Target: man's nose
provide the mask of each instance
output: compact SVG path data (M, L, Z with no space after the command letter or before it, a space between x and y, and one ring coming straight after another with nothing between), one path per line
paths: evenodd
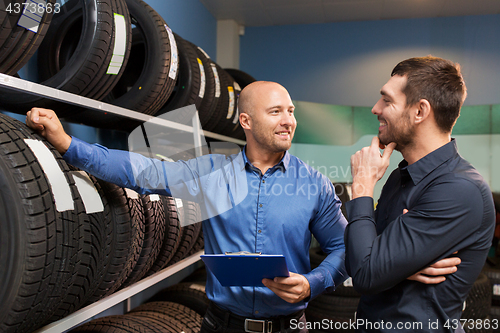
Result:
M381 100L379 100L373 107L371 111L374 115L380 115L381 112L380 103Z
M281 118L281 125L284 126L292 126L295 122L295 118L293 114L286 113L285 112Z

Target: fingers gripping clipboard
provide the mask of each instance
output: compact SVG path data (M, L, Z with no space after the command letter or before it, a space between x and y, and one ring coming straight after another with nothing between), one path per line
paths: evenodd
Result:
M216 277L222 286L264 286L261 282L263 278L286 277L290 275L286 263L286 258L282 255L267 255L258 253L240 252L227 252L224 254L201 255L201 258L207 267Z

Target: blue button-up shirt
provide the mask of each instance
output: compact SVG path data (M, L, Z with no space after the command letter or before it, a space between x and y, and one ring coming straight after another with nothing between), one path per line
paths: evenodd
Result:
M207 155L187 161L167 162L147 158L141 155L88 144L74 137L71 144L63 157L69 163L89 172L99 178L144 194L158 193L198 202L202 209L205 252L209 254L243 251L285 255L289 271L304 275L308 279L311 289L311 298L292 305L280 298L266 287L223 287L212 274L208 272L206 290L207 296L219 306L239 315L253 317L267 317L289 314L305 308L308 301L327 289L333 289L347 278L344 262L345 250L343 238L346 221L340 210L341 203L335 193L333 184L323 175L287 152L279 163L263 174L248 161L244 151L234 155ZM312 232L328 256L318 267L311 271L309 255Z

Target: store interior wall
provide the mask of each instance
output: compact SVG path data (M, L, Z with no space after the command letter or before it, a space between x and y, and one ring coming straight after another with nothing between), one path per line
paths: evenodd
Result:
M500 38L500 15L475 16L333 23L260 27L246 27L240 42L240 69L260 80L278 81L288 89L296 105L296 114L298 125L291 152L327 175L334 183L351 182L349 158L357 150L370 143L371 139L378 131L378 122L371 109L378 99L380 89L389 78L392 68L400 61L410 57L432 55L449 59L460 64L468 89L468 96L453 132L459 146L459 152L479 170L494 191L500 191L500 176L496 174L500 159ZM389 170L396 168L402 157L397 151L392 158ZM389 172L376 187L376 199Z

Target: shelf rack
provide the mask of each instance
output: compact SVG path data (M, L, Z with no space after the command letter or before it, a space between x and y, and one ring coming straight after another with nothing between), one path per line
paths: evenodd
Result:
M199 117L193 117L193 126L189 126L123 108L42 85L0 73L0 86L9 89L43 97L103 112L106 112L183 131L193 133L195 147L201 147L201 135L218 140L244 145L244 141L207 131L199 130ZM166 287L162 282L187 268L195 266L200 263L200 255L204 253L201 251L176 263L148 277L101 300L91 304L59 320L43 327L32 333L59 333L66 332L86 321L123 302L127 302L127 310L131 310L131 300L133 296L145 291L156 292Z
M203 250L168 267L163 270L141 280L136 283L117 292L103 299L93 303L61 319L43 327L32 333L59 333L66 332L80 324L110 308L124 301L128 300L133 296L149 288L154 288L156 292L166 287L158 283L188 267L198 262Z
M31 94L95 110L103 112L108 112L116 115L130 118L163 126L183 131L193 133L197 138L199 136L196 130L199 126L190 126L178 123L127 109L110 104L98 101L85 97L53 88L0 73L0 86L13 90ZM239 145L244 145L245 141L233 138L208 131L202 130L204 136L222 141L231 142L235 143ZM195 142L199 140L195 137Z

